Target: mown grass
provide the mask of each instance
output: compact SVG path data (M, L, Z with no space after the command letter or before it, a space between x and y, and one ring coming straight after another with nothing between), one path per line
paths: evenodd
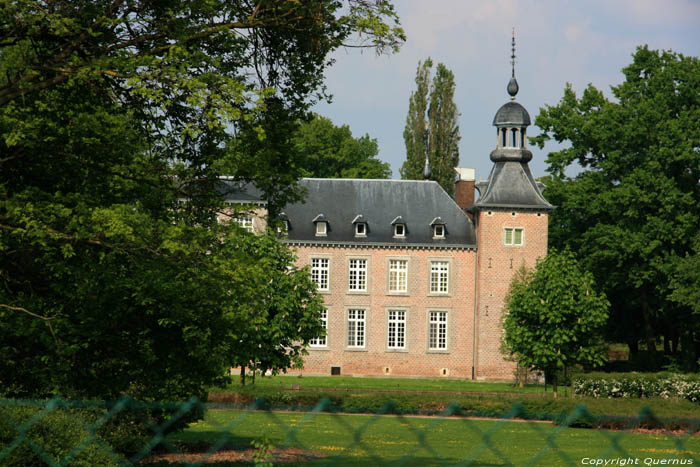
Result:
M553 399L551 392L544 393L542 387L534 386L526 387L522 393L511 392L519 389L505 383L486 383L460 380L400 379L336 377L302 377L279 376L271 378L256 378L256 384L243 387L232 385L222 391L245 396L238 402L251 403L257 398L263 398L271 408L298 409L309 410L324 398L330 399L333 411L356 413L378 413L388 401L392 401L395 413L412 414L435 414L443 410L453 400L465 411L480 416L501 416L509 411L516 401L521 401L529 418L550 420L582 403L595 415L634 417L647 406L657 417L668 419L700 419L700 404L683 400L651 398L639 399L601 399L586 397L566 397L567 391L560 390L559 399ZM469 391L478 387L481 391ZM293 386L297 390L289 390Z
M549 423L479 420L434 417L338 415L309 413L251 412L232 410L210 410L204 420L171 437L171 441L215 443L225 437L237 446L249 446L252 440L259 439L265 434L275 446L292 446L326 454L313 463L340 465L378 465L403 461L403 465L450 465L467 460L473 460L475 465L533 464L553 466L562 465L581 465L583 458L608 459L629 457L639 459L638 465L643 465L647 459L692 459L696 465L700 458L700 437L680 436L661 434L643 434L557 427Z
M522 388L509 383L499 382L484 382L456 379L398 378L393 378L378 377L374 378L339 376L302 376L304 377L280 375L272 377L255 377L255 383L241 387L237 378L229 385L223 388L212 388L212 391L223 391L250 392L263 391L271 389L278 389L296 386L303 389L316 388L326 389L324 388L352 390L419 391L474 392L519 393L545 393L544 385L529 384ZM252 379L248 378L246 382L250 383ZM547 388L551 393L551 385Z

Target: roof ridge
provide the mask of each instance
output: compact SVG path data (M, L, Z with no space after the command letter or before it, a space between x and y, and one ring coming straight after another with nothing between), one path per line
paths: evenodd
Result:
M433 180L414 180L392 179L374 179L352 178L330 178L304 177L299 180L338 181L362 181L385 182L401 182L424 183L430 183L437 184L437 182Z

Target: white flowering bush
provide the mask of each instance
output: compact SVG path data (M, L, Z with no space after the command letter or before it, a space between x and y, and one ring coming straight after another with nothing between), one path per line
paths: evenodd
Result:
M700 375L688 375L664 373L593 373L589 374L581 374L574 377L572 382L575 394L599 398L615 398L619 397L638 398L658 397L667 399L672 398L686 399L693 402L700 403Z

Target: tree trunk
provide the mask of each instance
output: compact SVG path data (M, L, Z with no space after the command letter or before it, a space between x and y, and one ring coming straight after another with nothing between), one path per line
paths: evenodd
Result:
M629 350L629 354L628 359L638 354L639 350L639 344L637 339L635 338L631 338L627 343Z
M553 394L553 398L557 399L557 379L558 377L557 372L555 369L552 373L552 380Z
M656 345L653 326L651 320L649 305L647 301L644 292L642 295L642 315L644 323L645 334L646 344L647 350L650 355L656 355Z
M245 386L245 371L246 367L242 365L241 367L240 378L240 382L241 386Z

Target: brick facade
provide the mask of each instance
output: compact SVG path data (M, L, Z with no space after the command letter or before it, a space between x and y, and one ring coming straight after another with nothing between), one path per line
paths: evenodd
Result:
M364 375L443 376L471 378L472 372L474 281L474 271L476 252L472 250L323 247L299 246L296 250L299 266L311 264L312 258L328 258L330 270L330 290L322 293L328 312L327 347L310 347L303 372L330 375L332 366L340 367L341 374ZM349 309L366 309L366 341L363 349L347 348L347 313ZM443 350L428 350L428 315L430 311L447 311L447 348ZM390 310L406 311L406 349L394 350L388 348L388 314ZM348 290L349 259L364 258L368 259L367 292L353 292ZM449 265L448 294L429 293L430 261L446 261ZM389 291L389 263L391 259L408 260L407 293L393 293Z
M513 374L516 364L504 360L500 347L502 336L502 321L504 301L513 276L522 265L528 268L534 267L538 258L546 255L548 236L548 216L546 212L515 210L499 210L479 211L477 223L478 252L477 311L477 355L476 374L477 378L510 378ZM522 245L505 245L505 228L521 228L523 233Z
M310 265L313 258L327 258L329 266L329 290L321 292L328 311L328 326L326 346L310 347L303 369L295 373L331 375L331 367L339 367L342 375L451 377L504 380L513 378L515 364L505 360L500 350L503 306L513 274L523 265L530 269L547 250L547 212L520 210L491 210L478 213L477 226L478 250L469 249L367 248L335 246L295 246L299 266ZM447 311L447 350L428 350L429 311ZM406 311L406 349L398 350L388 349L388 310ZM347 347L348 309L365 309L366 341L361 349ZM449 290L446 295L430 293L430 261L447 261L449 265ZM407 293L389 292L389 261L393 259L408 260ZM367 259L367 292L348 291L349 259ZM505 228L522 228L522 245L504 245ZM476 342L474 330L476 321Z

